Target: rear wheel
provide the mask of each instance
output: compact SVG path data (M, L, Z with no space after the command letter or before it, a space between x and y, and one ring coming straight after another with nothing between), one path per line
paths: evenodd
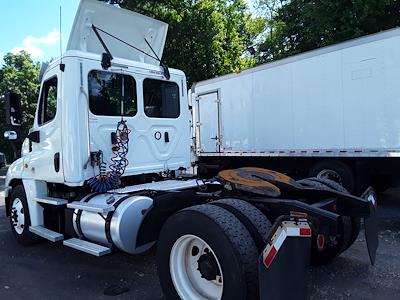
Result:
M216 201L210 203L210 204L222 207L230 212L235 215L246 228L249 232L253 239L259 251L261 252L265 245L263 239L268 232L269 232L272 225L268 219L259 209L247 202L242 200L236 199L223 199Z
M163 292L167 299L254 299L258 297L258 276L257 272L258 250L248 230L233 214L221 207L207 204L193 207L180 211L168 219L162 228L158 242L157 257L158 272Z
M13 188L11 193L10 210L10 221L11 229L17 241L21 244L26 246L34 244L39 241L39 238L29 231L30 221L30 217L28 205L25 193L24 187L20 185Z
M342 252L346 250L354 243L358 236L361 228L361 218L359 217L351 217L345 216L342 218L346 218L344 226L348 229L349 231L351 226L351 230L347 245L344 246ZM331 188L339 192L346 194L350 194L343 186L334 181L328 179L318 178L317 180L325 184ZM351 225L348 224L351 223Z
M338 229L339 233L335 238L320 235L314 236L312 245L311 259L311 263L315 265L321 265L329 263L331 261L341 253L349 248L354 242L358 236L360 229L360 218L346 216L342 216ZM309 178L298 181L300 183L305 186L328 190L334 190L346 194L351 194L344 187L337 182L326 178L314 178Z

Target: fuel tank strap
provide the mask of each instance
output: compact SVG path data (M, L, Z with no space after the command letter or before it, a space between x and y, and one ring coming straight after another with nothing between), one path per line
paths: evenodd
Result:
M81 226L81 221L80 223L83 210L78 210L77 214L76 215L76 225L78 233L78 234L80 237L81 238L86 239L86 238L83 233ZM82 200L81 201L86 203L88 202L96 196L100 194L101 193L94 193L92 194L91 194Z
M112 238L111 236L110 227L113 214L117 208L122 202L131 197L132 197L132 195L128 195L121 198L113 204L113 205L115 209L114 211L108 213L105 220L105 232L107 240L112 246L113 244Z

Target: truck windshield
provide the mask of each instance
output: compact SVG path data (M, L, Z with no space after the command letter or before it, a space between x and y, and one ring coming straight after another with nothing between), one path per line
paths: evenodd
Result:
M89 104L90 110L94 115L113 116L135 116L137 112L137 103L136 84L135 80L132 76L103 71L93 70L88 74L89 98ZM121 106L122 99L125 101Z

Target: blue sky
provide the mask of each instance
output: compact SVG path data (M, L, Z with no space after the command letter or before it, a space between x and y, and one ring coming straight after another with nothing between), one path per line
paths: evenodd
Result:
M79 0L20 0L16 1L2 1L0 17L0 64L2 64L2 57L8 52L16 52L22 49L27 50L35 61L46 61L53 57L59 56L60 52L60 47L59 10L60 4L62 7L62 31L63 48L65 49L68 39L69 34L79 2Z
M59 12L60 4L62 7L62 33L63 49L65 49L76 11L80 1L78 0L20 0L16 1L2 1L0 17L0 66L3 62L2 57L9 52L17 52L23 49L30 53L34 61L47 61L60 55L60 45ZM245 0L251 5L252 0Z

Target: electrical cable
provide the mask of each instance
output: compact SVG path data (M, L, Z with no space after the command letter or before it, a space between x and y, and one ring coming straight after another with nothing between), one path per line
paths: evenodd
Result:
M110 171L107 171L107 165L103 159L103 155L102 151L99 151L99 174L90 179L88 183L92 190L98 192L105 192L112 189L117 188L120 184L120 179L123 175L129 162L126 157L128 153L129 149L129 135L131 132L127 125L127 121L122 119L117 126L115 138L112 148L113 155L111 158L111 162L109 166Z

